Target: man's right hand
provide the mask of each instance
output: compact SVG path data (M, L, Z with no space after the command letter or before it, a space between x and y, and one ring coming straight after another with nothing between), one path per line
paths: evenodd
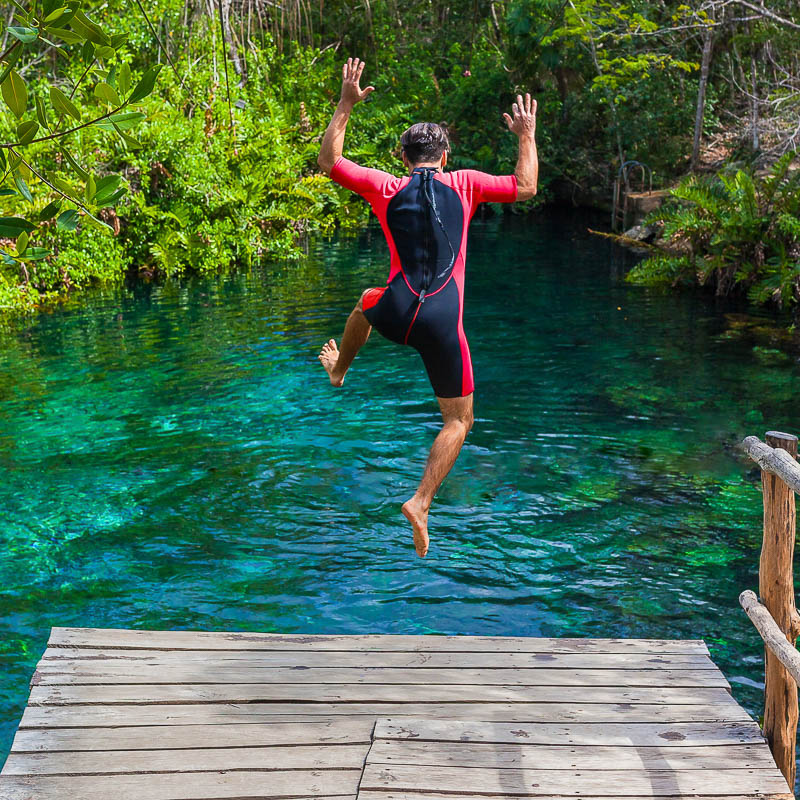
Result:
M526 136L535 137L537 101L532 99L530 94L526 93L524 101L522 95L517 95L517 101L512 105L513 117L504 112L503 116L508 126L509 130L520 138Z
M360 78L364 68L365 63L357 58L349 58L343 68L343 76L340 103L344 104L351 107L357 103L367 98L374 90L375 86L369 86L362 90L360 88Z

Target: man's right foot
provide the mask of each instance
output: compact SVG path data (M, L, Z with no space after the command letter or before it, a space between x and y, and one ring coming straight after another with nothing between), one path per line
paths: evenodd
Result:
M429 545L429 537L427 527L427 522L428 512L422 508L422 506L412 498L402 506L402 512L412 524L414 545L418 556L425 557L428 551Z
M338 362L339 352L335 340L330 339L322 348L318 357L323 367L327 373L333 386L340 387L343 385L344 378L335 374L335 369Z

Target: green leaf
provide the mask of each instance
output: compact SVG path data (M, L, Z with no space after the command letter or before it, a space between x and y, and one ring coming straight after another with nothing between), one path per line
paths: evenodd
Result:
M56 225L59 230L74 231L77 227L79 219L79 214L77 210L73 209L68 209L60 214L57 219Z
M77 10L71 21L71 25L73 30L79 33L86 39L97 45L106 46L110 45L110 41L100 27L86 16L84 12Z
M29 239L29 235L25 230L18 235L16 243L16 250L18 255L23 255L27 247Z
M62 40L68 44L76 44L84 41L84 37L81 36L73 31L64 28L54 27L49 27L47 28L49 35L54 36Z
M8 159L8 163L7 168L9 172L13 172L17 167L21 165L22 160L22 156L20 154L10 153Z
M51 219L58 211L62 201L59 199L48 204L39 214L39 221L45 221Z
M109 46L98 46L95 52L96 57L106 60L110 59L115 57L116 53L113 47Z
M16 196L18 193L14 190L10 188L6 187L2 187L0 190L0 196Z
M96 182L91 173L86 181L85 188L85 198L87 203L91 203L96 193Z
M2 149L0 149L0 167L4 172L6 168L6 160L5 151Z
M114 114L104 120L94 123L95 126L104 130L126 130L132 128L141 121L147 117L143 112L122 112L124 113Z
M0 217L0 237L7 238L17 238L23 232L33 230L36 226L25 219L20 217Z
M31 180L33 174L28 166L25 162L21 154L18 154L14 160L13 167L9 168L14 171L21 177L26 180Z
M17 72L12 69L2 84L2 94L5 101L8 106L17 118L21 118L27 109L27 100L28 94L25 82Z
M94 95L99 99L116 106L121 105L121 101L117 93L109 83L104 82L100 82L95 86Z
M34 138L39 127L39 124L33 120L29 120L17 126L17 133L18 141L23 145L29 144Z
M0 85L3 84L24 51L24 48L15 48L6 59L5 65L0 73Z
M130 34L126 33L121 33L111 36L110 41L111 45L115 50L117 49L128 40Z
M47 123L45 105L40 97L35 97L36 112L37 118L43 129L49 130Z
M156 79L163 65L157 65L147 70L133 91L128 101L134 103L139 101L151 94L154 88Z
M117 66L115 63L108 72L105 78L106 82L112 87L116 89L117 83Z
M127 187L122 187L117 190L109 194L108 193L102 194L98 193L95 197L93 203L100 207L105 207L112 206L127 193Z
M75 189L69 182L58 176L50 176L51 182L68 197L73 197L77 194Z
M101 206L110 205L126 193L127 187L119 188L122 181L122 177L118 175L109 175L97 182L96 190L94 196L93 201L96 205Z
M90 41L86 40L83 45L81 52L82 60L89 62L93 60L95 56L95 45Z
M38 30L34 28L17 26L11 26L6 29L9 34L23 43L27 44L33 42L38 38L39 34Z
M56 111L61 114L68 114L80 122L81 118L81 114L77 108L61 90L56 87L50 86L50 99Z
M32 202L33 198L29 188L27 184L23 178L18 175L14 175L14 182L17 188L20 193L28 202Z
M24 259L28 261L35 261L45 259L51 252L51 250L40 247L28 247L24 254Z
M104 191L112 190L112 191L119 187L123 180L122 176L115 174L105 176L98 181L96 185L97 186L96 190L98 194Z
M128 93L131 87L132 79L130 66L126 61L120 65L118 72L117 83L120 92L124 95Z
M70 10L66 7L62 7L56 9L48 14L47 15L44 20L45 25L49 25L54 22L68 12Z
M131 136L125 133L121 130L119 128L115 128L118 134L130 149L140 149L143 145L138 140Z
M77 174L85 181L90 177L89 172L82 168L80 164L75 160L67 150L62 149L62 153Z

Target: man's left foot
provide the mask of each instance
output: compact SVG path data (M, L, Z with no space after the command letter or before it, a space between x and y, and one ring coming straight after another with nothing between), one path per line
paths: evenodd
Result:
M429 537L427 527L428 512L412 498L402 506L402 512L412 524L414 545L418 556L425 557L428 551L429 545Z
M334 339L330 339L322 348L318 357L323 367L327 373L333 386L340 387L343 385L344 378L335 374L335 370L339 357L339 351Z

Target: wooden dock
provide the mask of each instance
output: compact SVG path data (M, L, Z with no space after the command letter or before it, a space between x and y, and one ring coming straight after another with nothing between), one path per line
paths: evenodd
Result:
M363 800L442 800L538 798L793 798L757 726L729 694L729 686L701 641L618 640L415 636L315 636L233 633L162 632L55 628L31 682L30 699L0 779L2 800L253 800L260 798Z

